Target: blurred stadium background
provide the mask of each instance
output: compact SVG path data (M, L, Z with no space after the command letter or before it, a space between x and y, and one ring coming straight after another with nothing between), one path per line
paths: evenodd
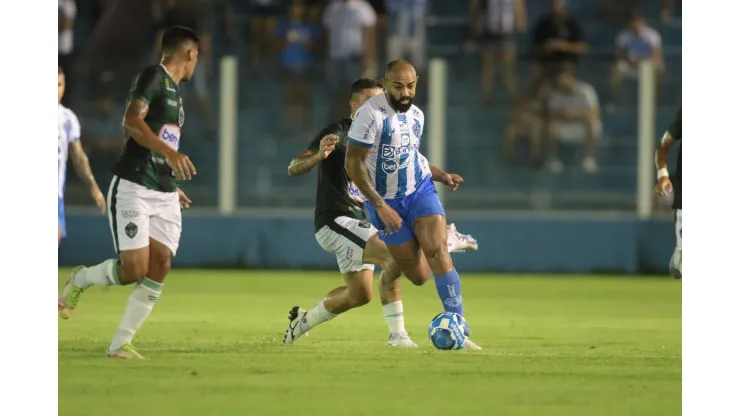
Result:
M335 269L334 256L324 253L314 241L312 225L315 175L290 179L286 166L324 124L346 113L346 79L337 94L337 68L348 70L347 80L364 75L380 76L405 35L426 52L426 59L413 53L408 57L422 70L416 102L428 115L422 150L449 171L460 173L466 180L459 192L443 194L449 217L461 231L477 236L482 250L457 257L458 269L477 272L664 273L675 241L669 200L653 199L648 188L655 181L651 150L681 104L681 0L560 0L571 23L553 31L547 20L554 3L549 0L525 0L526 25L508 24L517 15L516 2L505 0L444 0L350 1L367 25L375 44L369 56L338 60L327 39L348 28L337 24L324 25L329 1L313 0L60 0L60 63L69 75L66 102L79 116L83 129L82 140L101 188L106 192L123 139L120 127L125 95L135 73L157 57L155 40L158 29L175 23L195 27L205 41L195 79L184 88L186 119L181 149L195 162L199 176L182 185L195 204L185 215L182 240L175 267L228 266L293 269ZM559 144L559 164L548 155L550 135L528 136L543 120L558 91L554 76L566 69L578 80L593 87L598 98L601 129L597 136L596 164L584 162L584 136ZM59 249L59 266L96 263L113 255L107 218L94 213L88 191L74 175L69 176L66 194L68 236ZM662 57L651 62L654 69L666 64L661 76L652 78L621 66L615 61L616 44L642 51L655 47L655 36L639 28L640 20L659 35ZM538 26L566 40L579 30L588 50L578 56L544 57L535 36ZM515 54L515 77L504 77L506 64L494 64L495 79L492 96L487 96L481 78L489 57L505 55L504 50ZM517 129L520 134L514 152L508 152L506 137ZM640 93L641 82L657 85L655 96ZM475 36L478 25L505 36ZM616 70L625 76L617 87L613 75ZM622 31L638 28L628 42ZM373 17L358 4L366 3L374 9ZM72 42L62 36L66 29L73 32ZM531 145L539 142L543 150L538 155Z

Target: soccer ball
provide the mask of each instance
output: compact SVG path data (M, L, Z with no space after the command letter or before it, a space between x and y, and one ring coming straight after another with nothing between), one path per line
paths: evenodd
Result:
M431 341L435 348L442 350L452 350L461 349L464 342L468 337L470 333L468 324L462 316L453 312L443 312L434 317L429 327L428 334Z

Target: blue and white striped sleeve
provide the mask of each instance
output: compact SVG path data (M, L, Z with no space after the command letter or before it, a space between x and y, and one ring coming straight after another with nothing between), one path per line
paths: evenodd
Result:
M348 141L352 144L361 147L370 148L374 145L376 137L382 126L382 122L379 121L380 116L377 110L368 105L363 105L357 112L350 128L348 135Z

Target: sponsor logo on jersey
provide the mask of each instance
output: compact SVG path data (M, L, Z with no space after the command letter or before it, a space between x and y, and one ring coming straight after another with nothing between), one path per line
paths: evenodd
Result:
M180 107L179 112L178 123L180 127L184 125L185 118L184 109L182 106L182 104L180 101Z
M181 134L181 130L179 126L172 125L170 124L166 124L161 127L159 135L160 139L164 141L168 146L175 150L179 149L180 138Z
M348 193L351 199L356 201L362 203L366 200L365 199L360 190L356 186L353 182L349 182L348 187Z
M393 159L399 156L413 152L418 150L419 146L419 142L399 146L387 145L383 145L381 148L381 157L384 159ZM407 136L406 141L411 141Z
M174 100L170 99L168 99L167 102L168 105L173 106L177 106L178 104L178 102Z

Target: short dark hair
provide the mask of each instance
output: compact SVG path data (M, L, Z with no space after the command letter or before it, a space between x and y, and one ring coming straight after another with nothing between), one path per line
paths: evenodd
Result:
M59 64L58 66L58 75L65 75L63 70L61 66Z
M196 33L190 28L183 26L174 26L165 30L162 37L162 51L172 51L180 47L187 42L192 42L197 45L199 43L199 39Z
M350 100L354 94L359 93L363 91L368 89L383 88L381 82L377 80L363 77L353 82L351 89Z

